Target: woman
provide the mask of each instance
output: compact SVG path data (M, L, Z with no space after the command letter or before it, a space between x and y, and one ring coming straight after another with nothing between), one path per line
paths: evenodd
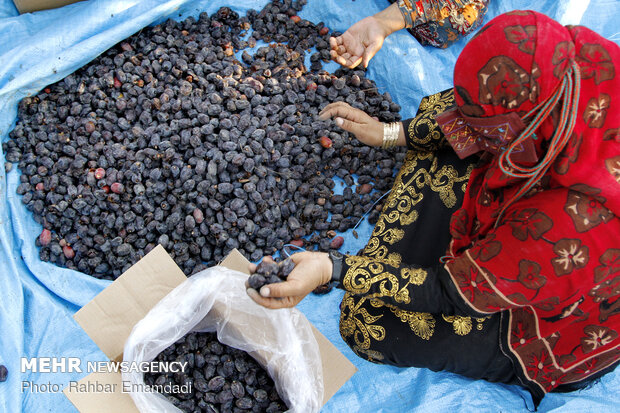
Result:
M337 257L307 252L293 255L297 266L286 282L247 292L257 303L273 308L296 305L309 291L333 278L347 291L341 305L340 330L343 338L359 356L375 362L451 371L476 379L523 385L530 391L537 405L547 391L571 391L616 368L620 355L620 160L620 112L617 99L620 82L613 64L620 59L620 48L585 27L564 27L545 16L531 11L516 11L494 18L467 45L455 64L454 89L424 99L417 117L400 125L385 127L362 113L341 103L328 106L321 112L368 144L407 144L411 149L368 245L359 256Z
M346 67L353 68L362 63L364 67L368 67L368 63L381 48L386 37L394 32L405 28L423 45L430 45L441 48L445 48L467 34L479 27L487 10L488 0L421 0L417 1L405 0L389 0L393 4L376 14L365 18L356 23L340 36L330 38L331 54L333 60Z

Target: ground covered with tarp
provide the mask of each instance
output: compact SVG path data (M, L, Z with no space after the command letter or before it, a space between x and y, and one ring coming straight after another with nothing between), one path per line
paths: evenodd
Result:
M0 362L9 368L8 382L0 383L0 405L5 412L68 412L76 410L62 393L34 393L22 390L22 382L59 384L62 389L70 380L78 380L86 374L66 373L20 373L20 357L80 357L83 362L106 360L105 356L73 320L72 315L109 284L105 281L40 261L34 238L42 231L15 191L20 179L17 168L6 174L3 166L0 171ZM197 0L89 0L57 9L19 16L11 0L0 0L0 139L5 142L16 121L18 101L73 72L112 46L146 26L172 18L178 20L204 12L213 13L220 7L229 6L242 15L250 8L261 10L267 0ZM474 381L449 373L435 373L425 369L406 369L375 365L358 358L343 342L338 331L338 308L343 292L335 290L325 296L309 296L299 306L311 322L353 362L359 370L324 407L324 412L461 411L525 411L534 409L529 394L518 387ZM421 47L406 31L391 35L370 64L368 75L401 106L404 119L414 114L421 97L451 87L453 66L467 39L460 41L447 50ZM492 0L486 20L512 9L531 9L542 12L565 24L584 24L618 44L620 38L617 23L620 13L617 0L596 0ZM606 376L590 388L575 393L547 395L538 409L543 412L620 411L620 371ZM387 6L387 0L309 0L300 16L316 23L322 21L333 30L343 31L356 21ZM343 252L355 253L370 236L371 226L367 223L357 228L358 238L346 232ZM326 66L327 70L336 70L334 63Z

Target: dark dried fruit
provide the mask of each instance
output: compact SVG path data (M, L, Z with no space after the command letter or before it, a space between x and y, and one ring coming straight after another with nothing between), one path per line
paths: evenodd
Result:
M331 148L333 144L332 140L326 136L321 136L319 139L319 141L322 147L325 148Z
M94 132L96 128L95 123L91 121L87 122L86 122L84 126L86 132L90 134Z
M295 266L295 263L289 258L287 258L279 263L278 276L281 278L286 279L288 276L293 270Z
M124 192L124 185L120 183L116 182L114 182L109 187L112 192L116 194L120 194Z
M157 361L167 362L183 360L189 362L185 371L173 374L161 373L144 373L144 380L147 385L154 386L193 384L189 393L174 393L164 394L170 402L183 411L188 412L202 411L213 412L236 411L233 407L244 410L260 412L272 411L281 412L287 410L285 403L279 397L273 381L262 367L245 352L223 345L217 341L216 333L190 333L155 356ZM223 375L214 373L225 370L227 374ZM152 387L153 390L158 391L158 387Z
M39 242L41 245L42 246L48 246L51 241L51 232L47 229L43 229L39 237Z
M217 376L213 378L208 382L208 389L211 391L217 392L221 390L226 382L225 378L221 376Z
M267 282L266 278L262 275L260 274L254 273L249 276L248 281L248 285L252 288L258 291L261 287L267 283Z
M0 365L0 382L4 382L7 380L8 374L8 370L5 365Z
M291 273L295 266L294 262L289 258L279 262L268 262L265 260L258 264L255 272L250 275L248 279L248 285L258 291L264 285L286 281L287 277Z
M73 259L75 255L75 253L71 246L66 245L64 246L63 247L63 252L64 256L68 259Z
M323 295L329 293L333 288L333 287L332 283L327 283L322 285L321 285L314 289L313 292L315 294L319 295Z
M195 208L192 214L196 224L201 224L204 220L204 215L202 211L198 208Z
M373 188L371 184L367 183L360 185L356 188L356 192L359 194L364 195L369 194L372 190Z
M105 169L101 168L97 168L94 173L94 177L98 180L102 179L104 178L106 173Z
M355 225L383 192L392 187L392 175L404 157L404 151L388 152L363 145L332 122L319 120L317 114L328 103L342 100L388 123L399 119L398 106L359 70L339 70L332 74L321 70L321 62L329 60L329 31L324 25L298 18L304 1L272 0L260 11L241 16L225 7L215 14L148 27L107 51L87 65L37 95L24 98L19 105L17 122L3 146L7 171L16 163L22 175L17 191L37 222L50 232L53 238L45 246L39 238L40 258L101 278L116 278L160 242L188 276L204 265L213 265L235 248L254 261L282 249L290 241L310 249L330 250L330 243L323 233L327 230L346 231ZM354 176L358 176L358 188L368 183L374 190L367 194L354 193ZM336 176L347 184L344 195L334 195ZM314 48L310 71L305 64L308 50ZM250 52L259 39L271 44ZM64 245L74 250L71 260L63 252ZM241 49L243 65L232 54ZM379 215L371 211L370 221Z
M330 244L330 248L334 249L338 249L342 246L344 242L344 238L342 236L338 236L334 238L333 238Z
M298 247L303 248L304 244L304 241L301 239L296 239L298 240L294 240L290 241L290 244L294 245Z

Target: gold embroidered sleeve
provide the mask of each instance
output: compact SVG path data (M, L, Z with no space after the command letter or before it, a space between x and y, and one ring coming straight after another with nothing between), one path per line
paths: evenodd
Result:
M403 124L408 148L423 152L432 152L447 144L443 133L435 120L436 116L455 105L453 89L449 89L433 95L428 96L422 99L416 117L403 121Z
M388 305L410 311L420 311L432 313L455 314L463 314L460 308L470 309L458 294L455 287L447 274L442 274L446 270L441 266L423 268L405 265L388 259L378 259L365 256L345 256L343 263L341 283L339 287L355 295L379 300ZM450 284L448 286L444 285L445 280Z

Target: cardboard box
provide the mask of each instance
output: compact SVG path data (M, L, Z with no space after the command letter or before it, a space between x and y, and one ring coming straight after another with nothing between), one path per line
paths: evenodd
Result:
M43 10L51 9L60 7L80 1L81 0L13 0L14 3L20 14Z
M73 317L111 361L122 361L124 345L135 324L144 317L155 304L186 279L184 274L162 247L158 246L128 270L76 313ZM129 394L121 392L121 373L96 372L90 374L78 382L78 388L95 388L88 384L97 383L104 386L109 384L118 391L110 393L91 391L73 391L68 387L62 391L78 410L83 413L105 413L110 412L139 413ZM323 370L324 392L323 404L329 400L344 383L357 371L353 364L313 326L311 326L319 347ZM231 269L246 273L249 262L235 249L220 264Z

